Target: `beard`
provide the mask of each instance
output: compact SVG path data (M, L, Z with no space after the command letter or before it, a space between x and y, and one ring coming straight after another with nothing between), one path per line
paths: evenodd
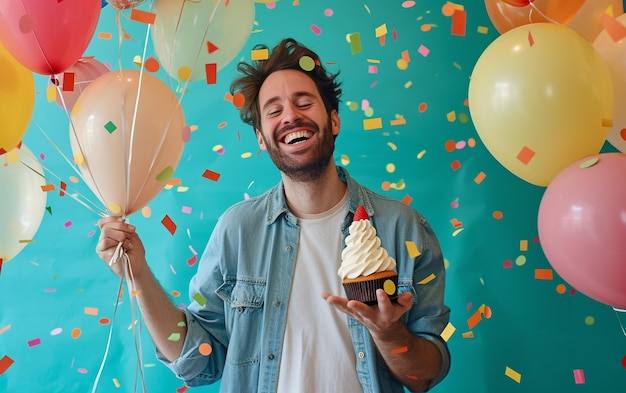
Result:
M304 158L290 156L282 152L279 147L270 142L262 131L261 134L266 146L271 159L278 169L288 177L293 180L298 181L310 181L318 179L323 175L330 164L334 152L335 142L335 137L331 131L332 123L329 115L328 121L320 134L318 124L306 122L293 125L289 125L278 131L281 133L291 128L306 126L315 130L316 134L320 135L317 145L312 149L316 150L312 153L308 153Z

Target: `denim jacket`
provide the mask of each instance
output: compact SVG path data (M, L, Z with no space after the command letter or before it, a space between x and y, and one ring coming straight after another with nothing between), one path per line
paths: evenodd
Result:
M299 230L297 219L287 208L282 182L263 195L240 202L227 209L217 222L189 288L191 303L185 310L188 329L180 358L170 363L157 351L157 357L190 387L221 381L220 392L276 392L286 317L298 246ZM398 292L411 292L414 298L414 307L401 318L410 331L434 343L442 354L442 370L431 386L439 382L449 371L450 358L446 343L439 337L449 320L449 310L443 303L445 273L440 246L430 226L418 212L402 203L376 194L356 183L342 167L337 172L348 188L348 212L342 227L343 238L347 236L350 222L358 205L364 206L385 248L397 262ZM394 378L378 353L366 328L354 319L347 317L356 359L357 375L365 393L401 393L405 390ZM405 243L409 240L415 242L421 254L410 259ZM211 355L203 356L198 348L203 342L212 346ZM436 278L423 285L417 283L433 274Z

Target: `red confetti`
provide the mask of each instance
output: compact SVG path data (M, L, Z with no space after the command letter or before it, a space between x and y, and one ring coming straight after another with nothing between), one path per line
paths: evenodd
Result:
M64 196L67 185L64 181L60 181L60 196Z
M392 353L395 354L405 353L408 352L408 348L407 346L403 346L392 350Z
M62 91L74 91L75 78L75 74L72 72L64 72L63 77L63 82Z
M621 363L623 368L626 368L626 355L624 355L624 357L622 359Z
M534 44L534 39L531 32L529 30L528 37L528 41L530 46L532 47Z
M219 179L220 175L219 173L211 171L212 170L206 169L203 174L202 177L206 178L213 181L217 181Z
M174 234L177 228L176 224L174 223L168 215L165 215L163 219L161 221L162 225L169 231L171 235L175 235Z
M207 50L210 55L219 49L216 45L209 41L207 41Z
M15 362L9 356L5 355L0 360L0 375L1 375Z
M466 36L466 28L467 12L464 10L455 10L452 16L451 34L455 36Z
M187 391L188 387L185 385L184 385L181 387L176 389L176 393L185 393Z
M215 63L207 63L206 65L205 63L205 68L206 80L207 84L216 84L217 82L217 64Z

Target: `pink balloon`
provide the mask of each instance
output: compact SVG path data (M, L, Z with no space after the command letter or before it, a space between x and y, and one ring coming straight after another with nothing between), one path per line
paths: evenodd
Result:
M538 215L539 238L546 257L557 273L574 288L593 299L616 308L626 308L626 180L626 155L621 153L605 153L587 157L572 164L559 173L548 186L541 200Z
M63 72L73 65L83 54L89 44L97 26L102 3L98 0L65 0L61 1L21 0L2 1L0 8L0 41L15 58L26 67L34 72L45 75L50 75Z
M67 70L63 73L53 75L58 85L56 101L58 106L71 112L71 110L82 91L94 80L100 76L110 71L104 64L92 57L83 57ZM66 81L64 76L69 73L73 74L73 83L68 79Z

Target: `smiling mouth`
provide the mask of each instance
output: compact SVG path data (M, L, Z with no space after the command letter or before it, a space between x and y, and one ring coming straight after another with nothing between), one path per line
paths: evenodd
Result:
M284 139L284 143L291 145L294 145L305 141L309 139L312 135L312 133L308 131L299 131L288 134Z

